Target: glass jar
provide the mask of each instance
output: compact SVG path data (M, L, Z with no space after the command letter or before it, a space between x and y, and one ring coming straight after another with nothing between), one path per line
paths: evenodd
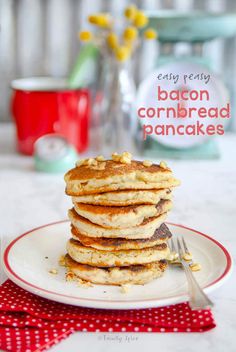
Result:
M137 127L136 121L137 121L134 111L135 93L135 86L130 67L131 62L119 62L113 58L103 58L98 81L93 109L93 138L97 139L93 144L97 150L106 156L108 156L113 152L118 152L129 151L134 153L135 149L135 134Z

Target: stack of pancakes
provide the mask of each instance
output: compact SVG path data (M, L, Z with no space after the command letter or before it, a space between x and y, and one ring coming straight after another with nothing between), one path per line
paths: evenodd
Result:
M171 235L164 222L169 211L172 207L172 189L180 183L174 178L172 172L163 161L159 166L150 162L132 160L130 154L126 152L120 155L115 153L110 161L100 156L94 159L88 159L80 161L75 168L65 174L66 192L72 199L74 207L69 210L69 218L71 222L71 233L72 237L67 244L66 266L69 273L80 279L94 283L101 284L121 285L126 284L143 284L159 276L164 272L169 252L167 241Z

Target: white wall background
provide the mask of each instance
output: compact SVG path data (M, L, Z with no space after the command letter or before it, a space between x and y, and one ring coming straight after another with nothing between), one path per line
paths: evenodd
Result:
M99 11L111 11L115 16L119 15L130 1L126 0L0 0L0 117L0 121L6 121L10 119L9 105L10 87L10 82L13 78L37 75L67 76L70 71L79 49L79 43L77 39L77 31L86 26L86 19L89 13ZM216 71L223 75L225 80L233 95L233 106L236 99L236 39L217 40L206 45L205 54L210 57L214 63ZM144 9L168 9L172 8L182 10L200 9L210 11L236 11L236 0L137 0L132 2ZM137 83L151 69L159 50L158 43L148 42L142 50L135 66ZM175 51L182 50L181 44Z

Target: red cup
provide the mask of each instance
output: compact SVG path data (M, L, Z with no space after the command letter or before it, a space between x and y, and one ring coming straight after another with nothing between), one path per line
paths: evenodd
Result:
M24 154L32 155L35 141L40 137L49 133L55 133L60 134L66 138L70 144L74 145L79 153L84 152L88 146L88 133L90 114L90 92L86 89L72 89L68 88L66 81L63 79L48 77L34 77L15 80L12 83L13 94L12 99L12 112L16 124L17 138L17 145L18 151Z

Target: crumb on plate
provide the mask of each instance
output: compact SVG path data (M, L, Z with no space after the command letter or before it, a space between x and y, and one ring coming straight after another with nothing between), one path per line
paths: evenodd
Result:
M54 268L50 269L49 272L50 274L54 274L54 275L58 274L58 270Z

